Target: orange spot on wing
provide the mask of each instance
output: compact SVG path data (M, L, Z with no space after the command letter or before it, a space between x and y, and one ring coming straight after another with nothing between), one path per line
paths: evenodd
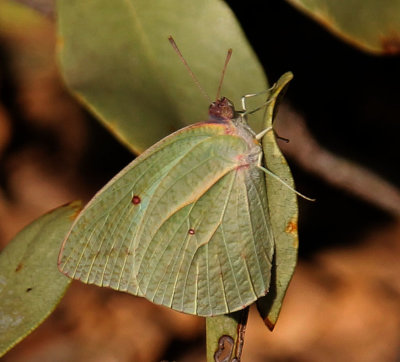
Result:
M23 264L21 263L20 262L15 270L15 272L18 272L23 268Z

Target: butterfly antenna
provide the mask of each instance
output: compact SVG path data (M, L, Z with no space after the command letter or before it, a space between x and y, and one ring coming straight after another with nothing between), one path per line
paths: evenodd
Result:
M208 101L210 103L211 103L211 99L210 98L203 88L193 72L186 61L179 49L172 36L169 36L168 39L172 46L175 51L176 52L191 76L193 80L203 95Z
M232 53L232 49L229 49L225 60L224 66L223 68L221 77L218 88L217 93L216 99L218 100L219 99L222 86L224 78L228 63L229 63Z

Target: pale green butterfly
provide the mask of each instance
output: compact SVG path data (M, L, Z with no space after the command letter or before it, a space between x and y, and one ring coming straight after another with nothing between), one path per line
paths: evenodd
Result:
M269 288L274 248L274 239L269 214L264 172L277 177L261 166L262 150L259 140L269 129L256 135L247 124L245 112L236 112L229 99L221 98L210 104L208 121L183 128L158 142L134 160L97 193L78 216L62 246L59 258L59 269L71 278L133 294L181 312L203 316L215 316L242 309L267 293Z

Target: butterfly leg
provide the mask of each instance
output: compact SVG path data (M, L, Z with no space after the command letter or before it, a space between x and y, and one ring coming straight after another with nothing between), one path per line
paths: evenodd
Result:
M302 194L296 190L291 186L280 178L280 177L275 174L270 170L266 168L261 165L262 161L262 154L260 154L257 166L258 168L268 175L271 176L280 182L290 190L292 191L299 196L309 201L315 201L315 199L310 198Z
M266 104L263 104L260 108L259 106L256 110L249 112L247 112L246 105L246 99L249 98L261 95L266 93L270 93L274 88L276 84L273 85L273 86L267 89L260 92L255 93L247 94L241 97L241 102L242 108L245 114L249 114L253 113L263 107Z
M265 129L259 133L254 137L258 140L259 140L267 133L272 130L274 129L271 127L269 127Z

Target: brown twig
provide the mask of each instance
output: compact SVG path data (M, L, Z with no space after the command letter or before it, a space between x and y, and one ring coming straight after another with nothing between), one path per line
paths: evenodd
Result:
M352 194L396 216L400 216L400 190L373 172L355 163L337 156L325 149L316 141L308 130L303 118L292 110L286 105L281 105L275 127L278 133L290 139L289 143L280 142L280 147L285 154L294 160L305 170L318 176L327 182Z

